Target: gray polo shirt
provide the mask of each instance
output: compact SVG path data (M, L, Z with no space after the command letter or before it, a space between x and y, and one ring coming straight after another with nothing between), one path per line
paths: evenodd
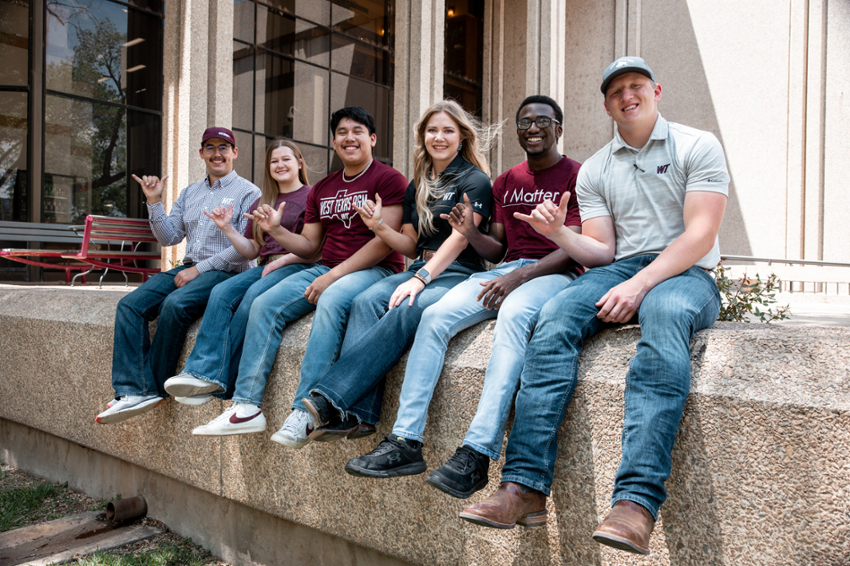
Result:
M649 141L639 150L627 145L617 131L613 140L584 163L579 171L576 187L582 222L601 216L612 216L616 235L615 261L640 255L659 254L685 231L683 214L685 194L690 191L718 192L728 196L729 175L722 146L713 134L675 123L669 123L659 114ZM713 249L695 264L709 270L715 268L720 259L719 242L716 238Z

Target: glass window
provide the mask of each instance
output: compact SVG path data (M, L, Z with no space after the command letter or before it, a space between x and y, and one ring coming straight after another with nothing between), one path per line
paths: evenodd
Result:
M234 5L234 39L254 44L254 31L255 5L253 2L242 0L235 0Z
M266 54L257 60L257 66L255 88L255 131L274 136L292 137L292 122L294 117L293 96L293 88L294 78L292 61L270 54Z
M257 13L257 45L268 50L287 55L319 65L325 66L329 65L330 37L330 29L284 14L279 11L262 6L258 6Z
M444 66L444 97L456 100L468 111L481 117L482 103L483 60L483 24L484 0L452 0L447 3Z
M161 146L160 118L156 115L126 110L122 107L48 94L45 103L45 157L45 179L40 222L73 224L83 222L88 214L122 217L143 217L147 211L142 205L142 194L136 183L129 183L129 173L144 174L159 170L159 152L149 148Z
M352 40L346 37L335 34L333 38L333 69L360 78L385 85L392 85L392 67L391 58L388 52Z
M250 181L253 177L253 161L254 163L252 136L250 132L245 132L234 128L233 130L238 150L238 157L233 161L234 169L238 175Z
M27 92L0 92L0 176L0 221L27 221Z
M162 18L103 0L64 0L50 4L46 14L46 86L50 90L155 110L161 110L162 89Z
M306 164L309 177L310 184L313 185L324 177L329 173L328 164L328 159L329 153L326 147L318 147L306 144L300 144L299 146L302 152L302 155Z
M261 187L264 179L265 152L267 145L273 138L268 138L264 136L254 136L254 153L253 166L254 166L253 177L256 185Z
M296 61L294 65L293 104L291 110L291 127L293 139L304 141L317 145L329 145L329 128L328 124L329 116L328 106L329 78L327 71L313 66Z
M325 26L330 25L330 2L327 0L265 0L265 3L280 10Z
M361 105L373 114L378 124L378 144L373 153L383 161L391 162L393 54L390 24L395 3L391 0L360 0L356 3L345 0L265 0L259 1L235 0L233 110L233 127L253 139L251 159L262 161L267 142L278 135L291 138L301 147L314 183L328 172L332 154L328 124L331 112L344 106ZM246 150L240 149L241 154L236 166L238 173L256 182L262 182L262 164L246 164Z
M3 63L0 67L0 85L24 86L28 84L29 27L29 2L25 0L0 0L0 59Z
M232 122L233 128L253 130L253 111L254 51L252 46L233 41L233 67Z
M391 158L393 124L391 111L392 103L392 94L389 89L367 82L336 73L332 73L331 84L331 108L336 109L348 106L359 106L367 110L375 119L377 134L377 141L372 154L385 159ZM338 159L334 155L334 163L339 163Z
M132 6L141 8L149 10L158 14L162 14L162 7L163 3L162 0L128 0L126 2Z
M332 18L334 30L379 47L390 48L394 16L393 11L394 3L386 0L358 0L358 2L352 2L348 0L333 0Z

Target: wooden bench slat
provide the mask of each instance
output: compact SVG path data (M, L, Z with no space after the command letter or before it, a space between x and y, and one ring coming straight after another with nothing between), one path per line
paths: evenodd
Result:
M63 254L62 257L71 259L72 258L82 259L87 258L113 258L142 259L158 260L162 256L157 252L139 252L95 250L90 250L86 253L73 251Z
M7 249L9 248L0 250L0 256L5 257L27 257L25 256L34 257L62 257L63 254L73 254L78 253L74 250L46 250L16 249Z

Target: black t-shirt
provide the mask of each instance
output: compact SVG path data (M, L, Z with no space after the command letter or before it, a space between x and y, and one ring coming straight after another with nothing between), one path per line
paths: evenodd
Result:
M453 231L448 221L440 218L440 214L448 214L458 202L463 202L463 193L467 194L474 211L484 217L478 229L486 234L492 203L492 186L489 178L484 172L458 155L439 177L451 179L442 196L432 203L430 209L433 214L433 223L436 231L432 234L421 234L417 243L417 253L421 254L423 250L437 250ZM418 230L419 216L416 206L416 187L411 180L404 197L403 224L412 224L414 229ZM456 261L479 267L483 269L485 265L484 261L470 244L461 252Z

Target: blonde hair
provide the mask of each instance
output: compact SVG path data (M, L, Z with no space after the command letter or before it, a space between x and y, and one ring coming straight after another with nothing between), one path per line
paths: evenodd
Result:
M270 163L273 150L283 147L289 148L301 167L300 167L298 176L300 181L303 185L309 185L307 174L307 168L300 150L298 146L290 140L283 138L277 138L268 145L265 157L264 168L264 174L261 192L260 200L258 204L258 208L266 204L273 207L280 193L277 181L271 176L270 169ZM260 246L264 246L264 232L258 223L253 223L253 238Z
M489 177L490 173L489 165L484 153L488 151L501 130L501 124L490 126L485 128L479 120L467 112L454 100L444 100L434 104L424 112L415 128L414 169L414 185L416 189L415 203L419 219L418 234L433 234L435 230L433 214L429 206L443 195L448 187L454 184L458 179L456 175L442 175L438 177L434 175L433 161L424 144L426 127L433 114L444 112L454 121L458 128L462 145L459 153L465 160L479 168Z

